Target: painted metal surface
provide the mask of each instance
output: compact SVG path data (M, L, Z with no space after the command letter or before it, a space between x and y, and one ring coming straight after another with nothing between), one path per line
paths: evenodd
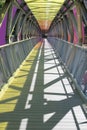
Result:
M28 52L29 56L28 54L28 56L24 62L22 64L19 70L16 71L15 76L15 80L14 77L9 80L9 84L5 85L5 87L3 89L2 94L0 93L0 117L1 117L0 120L0 129L2 130L15 129L19 129L19 128L21 121L24 118L20 118L20 115L19 117L18 115L19 112L16 111L18 113L13 114L14 115L16 116L14 117L15 116L11 117L13 116L10 114L15 112L15 109L17 106L15 105L19 102L19 98L17 97L20 97L23 89L24 89L24 87L28 77L27 77L32 67L32 66L35 62L33 64L33 62L35 59L38 53L41 42L37 44L33 49L29 55L29 53L29 50ZM7 117L6 118L2 117L1 116L1 115L3 116L4 113L7 113ZM3 103L5 104L1 103L1 102L6 101L4 100L8 100L8 103ZM3 92L6 91L5 95L2 95L4 94ZM21 108L23 107L20 104ZM18 116L16 119L15 117L17 116ZM30 79L29 77L28 81ZM2 98L1 95L3 96ZM12 86L11 84L12 82ZM9 85L10 83L10 87ZM28 92L27 90L26 92ZM23 98L23 94L22 97ZM21 100L23 101L23 99ZM21 119L18 119L19 118Z
M52 47L47 41L48 40L44 40L42 47L40 42L34 47L32 51L27 57L23 63L13 77L13 78L10 79L8 84L8 88L3 96L0 100L0 129L3 130L61 130L86 130L87 128L87 122L86 113L83 108L84 103L83 102L78 95L76 91L74 91L70 82L70 78L68 74L66 73L61 65L60 59L58 59Z
M60 1L52 0L45 1L47 0L25 0L25 4L22 0L14 0L14 2L9 0L6 1L6 7L4 4L5 11L2 10L0 16L1 23L0 30L0 45L7 44L5 43L10 43L21 40L29 38L33 36L43 36L45 32L47 33L46 35L54 36L65 40L72 43L82 45L84 42L86 45L87 41L87 17L86 15L87 11L84 1L64 0ZM4 12L5 16L2 20L1 16L3 15ZM26 21L22 24L23 18ZM10 9L12 5L12 11L11 13ZM22 15L18 15L18 12L22 13L20 14ZM20 25L18 24L19 22L20 24Z
M82 85L83 83L82 84L83 77L85 73L87 70L87 48L82 47L73 45L73 44L67 42L62 40L60 40L56 38L50 38L52 37L48 38L49 41L53 47L57 56L58 56L62 59L61 60L65 66L67 70L68 70L71 75L73 80L75 80L78 85L77 84L77 89L78 89L83 98L87 100L87 89L86 87L86 92L84 97L83 89L84 89Z
M37 39L37 40L33 38L33 39L28 40L19 42L20 43L16 43L8 45L2 46L0 49L0 89L2 88L3 84L5 84L13 74L23 61L28 54L32 49L36 43L36 40L38 43L39 39Z
M36 18L41 28L41 29L45 30L46 28L46 31L49 27L52 21L61 7L65 0L25 0L25 2L26 2L28 6L31 10Z

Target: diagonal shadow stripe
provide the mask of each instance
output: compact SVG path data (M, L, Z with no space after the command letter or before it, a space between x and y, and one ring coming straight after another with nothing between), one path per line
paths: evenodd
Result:
M50 86L63 79L64 77L65 79L65 75L61 76L60 77L55 79L56 80L53 80L50 82L44 85L44 88L46 88Z

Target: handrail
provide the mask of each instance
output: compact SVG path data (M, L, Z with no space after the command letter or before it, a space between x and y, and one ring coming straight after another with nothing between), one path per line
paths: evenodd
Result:
M14 46L13 45L22 43L33 39L37 39L40 40L38 38L34 37L32 37L32 38L19 41L9 43L9 44L2 45L1 44L0 49L4 47L10 46Z
M5 45L0 47L0 89L2 89L2 86L6 83L7 83L8 80L13 74L23 61L35 45L40 40L37 38L30 38L32 39L22 40L22 41L9 44Z
M75 45L66 41L56 38L50 37L48 39L49 43L50 42L54 49L57 56L60 57L61 60L69 74L76 86L76 87L78 90L80 94L87 103L87 92L84 93L84 89L87 90L85 89L86 85L87 84L83 84L83 79L84 75L87 70L87 48L86 48L82 46Z

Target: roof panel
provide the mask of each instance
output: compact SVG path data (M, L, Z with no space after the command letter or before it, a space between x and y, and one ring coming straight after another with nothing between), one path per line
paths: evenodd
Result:
M46 29L46 31L49 27L52 21L61 7L65 0L25 0L25 1L30 9L31 9L32 12L36 18L41 28L42 29Z

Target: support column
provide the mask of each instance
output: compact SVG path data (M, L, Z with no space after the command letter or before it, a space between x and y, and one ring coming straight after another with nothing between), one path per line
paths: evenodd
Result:
M82 45L82 40L83 42L82 37L82 17L80 7L80 5L78 1L76 1L76 5L77 13L77 19L78 23L77 21L78 31L78 36L79 42L78 40L79 43L77 44Z
M14 34L14 40L17 41L18 39L18 35L21 25L22 15L24 14L20 13L19 18L16 24Z
M12 23L12 2L10 2L10 6L8 10L7 17L7 21L6 34L6 43L9 43L10 41L10 36Z

